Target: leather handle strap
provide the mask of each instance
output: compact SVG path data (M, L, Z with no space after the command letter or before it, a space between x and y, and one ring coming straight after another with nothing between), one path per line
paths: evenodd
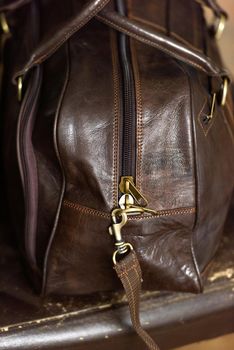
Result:
M158 346L150 336L142 327L140 321L139 314L140 292L141 292L142 274L141 269L135 252L132 249L129 254L119 261L114 267L116 272L122 283L125 290L129 305L131 319L133 327L140 338L144 341L147 346L149 350L160 350L159 346Z
M14 76L15 81L19 76L23 76L33 67L44 62L47 59L66 41L74 34L80 30L85 24L95 16L101 21L113 28L149 45L153 46L173 57L205 73L210 76L217 78L218 81L217 86L221 86L223 76L227 76L227 72L218 66L209 58L197 50L189 48L174 39L168 37L155 30L126 17L120 15L113 11L106 10L100 11L106 6L110 0L93 0L88 2L79 13L51 38L41 44L31 56L29 60L22 69L17 72Z
M227 75L227 73L224 69L217 66L215 62L208 57L197 50L189 48L176 40L165 35L159 32L154 29L149 28L143 24L140 24L136 21L120 15L116 12L107 10L103 10L96 16L99 20L115 29L124 33L137 40L147 44L156 48L166 53L170 56L175 58L205 73L210 76L223 78L222 77Z
M215 15L216 16L218 17L225 16L227 19L228 15L227 14L220 6L215 0L195 0L199 3L201 3L201 4L206 6L213 10L213 11Z
M44 62L64 44L71 36L77 32L83 27L99 12L108 4L110 0L92 0L87 2L79 13L77 14L69 21L59 30L51 37L41 43L31 56L29 60L24 66L24 67L17 72L16 73L13 78L14 82L16 82L16 79L20 76L24 76L31 68Z

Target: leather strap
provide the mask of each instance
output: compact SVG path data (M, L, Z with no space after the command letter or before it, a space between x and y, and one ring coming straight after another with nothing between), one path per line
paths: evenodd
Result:
M177 59L205 73L210 76L217 77L222 77L227 75L227 73L224 69L217 66L215 62L205 55L195 49L191 49L172 38L169 37L161 33L142 24L140 24L136 21L120 15L116 11L103 10L96 16L99 20L115 29L124 33L132 37L137 40L147 44L155 47L160 50Z
M122 283L125 290L129 305L131 320L134 328L139 337L144 341L147 346L149 350L160 350L159 346L158 346L150 336L142 327L140 322L139 313L139 307L141 288L142 278L142 274L140 266L135 252L132 250L129 254L119 261L114 267L116 272Z
M15 74L14 80L19 76L23 76L33 67L44 62L46 60L62 46L71 36L77 32L83 27L99 12L107 5L110 0L92 0L87 2L79 13L74 16L70 21L63 25L61 29L57 31L54 35L45 41L41 43L38 48L34 51L29 60L22 69Z
M30 2L32 1L30 0L3 0L1 1L0 2L0 12L4 12L4 13L16 10L21 7L25 5Z
M202 5L204 5L208 7L213 10L213 11L215 15L215 16L220 17L223 15L224 16L227 18L228 16L226 12L221 8L215 0L195 0Z
M18 76L23 76L34 66L42 63L48 58L66 41L75 33L79 31L88 21L95 16L101 21L119 31L123 32L136 39L154 47L183 62L197 69L202 71L208 75L216 78L217 82L213 85L221 86L223 76L227 76L227 72L218 66L209 58L195 49L191 49L177 41L155 30L128 18L120 15L114 11L102 10L110 0L92 0L68 23L51 38L41 44L33 54L23 68L14 75L15 83Z

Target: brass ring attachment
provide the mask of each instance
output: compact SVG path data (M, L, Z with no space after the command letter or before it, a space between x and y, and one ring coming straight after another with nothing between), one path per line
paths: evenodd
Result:
M126 248L126 251L123 253L127 253L129 249L131 251L133 250L133 246L129 243L125 243L121 246L124 248ZM118 254L120 254L118 249L114 251L112 259L113 259L114 266L115 265L117 264L117 260L116 259Z
M18 76L17 89L17 96L19 103L22 99L22 95L23 85L23 78L21 75L19 78Z
M218 41L220 39L224 31L226 24L226 20L227 20L225 15L222 15L218 18L218 22L216 26L215 27L215 37Z
M225 77L223 81L223 83L221 91L221 97L220 104L222 107L225 106L227 98L228 90L229 82L228 78Z
M6 34L10 34L10 30L6 17L4 13L1 13L0 16L0 25L3 33Z

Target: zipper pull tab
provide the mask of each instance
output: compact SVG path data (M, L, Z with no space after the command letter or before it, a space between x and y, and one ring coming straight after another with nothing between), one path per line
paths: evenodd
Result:
M139 205L141 207L145 207L148 205L148 201L147 200L143 195L137 188L134 183L134 180L132 176L122 176L120 182L119 187L120 191L124 194L130 194L134 199L138 206Z

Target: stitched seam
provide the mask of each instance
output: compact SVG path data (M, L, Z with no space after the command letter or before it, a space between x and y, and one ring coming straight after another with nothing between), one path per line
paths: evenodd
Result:
M87 17L77 25L74 27L64 35L63 39L58 42L55 46L53 46L51 50L47 53L38 58L38 60L34 60L36 61L29 66L31 66L34 64L41 63L48 57L54 53L72 34L77 31L84 25L93 17L94 17L97 12L103 8L109 1L110 0L104 0L90 13L88 17Z
M195 213L195 207L187 207L189 208L174 209L162 210L157 213L157 214L149 216L149 215L136 216L136 217L133 216L128 219L130 221L134 221L149 219L154 219L158 217L164 217L176 215L186 215L190 214ZM75 210L81 212L91 215L97 216L105 218L109 218L112 216L108 213L99 211L91 208L85 207L77 203L70 202L69 200L64 200L63 205L70 208Z
M203 132L206 138L212 126L213 125L217 115L216 111L215 110L214 115L211 121L210 120L210 124L206 129L204 126L202 122L201 121L201 115L204 109L207 102L207 99L205 99L205 103L204 103L203 107L198 116L198 120Z
M137 267L134 263L132 266L128 268L124 267L122 268L121 266L121 270L119 274L118 272L118 276L120 276L120 277L124 275L125 275L132 270Z
M205 107L207 102L207 98L205 98L205 100L200 111L198 115L198 121L200 125L205 136L206 136L206 134L205 130L203 126L200 117L201 119L201 115Z
M119 145L118 141L119 127L119 81L117 64L116 49L116 43L115 39L114 32L115 31L111 30L111 36L112 58L113 71L114 91L114 109L113 132L113 161L112 190L112 194L113 206L116 206L118 201L118 165Z
M169 54L181 61L181 56L170 50L165 48L163 48L158 44L153 41L144 38L116 24L110 20L102 17L102 16L97 15L97 19L98 18L105 23L109 24L118 30L127 34L132 37L133 37L138 40L145 43L157 48L164 52ZM194 62L187 58L184 58L183 61L186 62L190 63L190 65L200 69L202 71L206 73L207 74L209 70L207 70L202 66L197 63ZM222 73L215 72L210 71L210 75L211 73L215 76L217 76ZM217 70L218 68L219 67L215 67L214 70ZM212 62L208 62L211 64L212 64Z
M140 270L139 272L138 266L139 268L139 263L136 257L135 252L133 255L133 260L135 264L134 263L135 267L135 271L141 283L142 279L142 274Z
M84 207L80 205L70 202L66 200L65 200L63 204L68 207L78 211L83 212L88 214L102 217L107 218L111 217L110 216L110 214L102 212L100 212L94 209L90 209L86 207Z

